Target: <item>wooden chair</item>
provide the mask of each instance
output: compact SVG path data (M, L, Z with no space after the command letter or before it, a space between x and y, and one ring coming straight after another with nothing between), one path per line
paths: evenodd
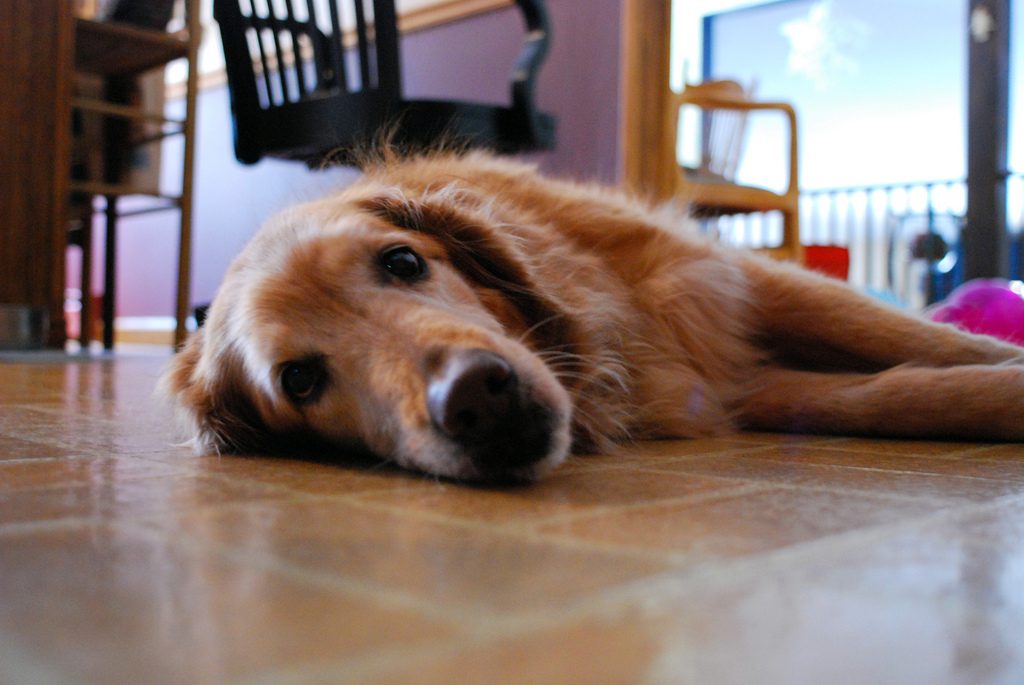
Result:
M534 80L548 50L549 28L544 0L515 0L526 25L525 45L512 69L510 106L498 106L458 101L403 99L399 39L394 0L372 0L372 17L366 15L363 0L340 0L266 3L249 0L214 0L214 11L222 37L234 125L236 158L249 165L266 156L301 160L313 167L328 162L348 163L360 149L378 142L382 131L388 131L390 143L402 147L426 147L444 141L510 153L553 147L555 124L553 117L535 110ZM346 27L344 8L354 20L351 28Z
M702 112L701 161L697 168L679 166L677 155L677 135L670 135L666 138L673 149L665 156L674 165L675 193L689 203L694 217L705 217L778 211L783 217L782 243L762 250L774 257L799 262L803 261L803 249L800 242L798 172L798 144L796 114L792 106L783 102L761 102L753 100L737 81L724 80L686 86L682 92L670 94L667 127L674 134L678 134L681 109L688 106L699 108ZM780 193L763 188L737 184L734 179L741 154L748 114L757 111L776 111L784 115L788 124L789 138L788 180L786 190Z

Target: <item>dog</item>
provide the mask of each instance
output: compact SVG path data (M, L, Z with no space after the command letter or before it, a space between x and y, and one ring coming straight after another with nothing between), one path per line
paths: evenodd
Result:
M473 152L406 157L384 153L357 182L340 193L286 210L262 227L230 267L205 321L174 359L162 383L183 414L195 448L201 452L265 452L313 442L368 453L406 468L460 480L533 481L564 461L570 452L603 452L626 440L712 436L742 430L1015 442L1024 439L1024 349L910 315L809 270L700 238L690 230L682 208L649 204L621 190L544 177L528 165Z

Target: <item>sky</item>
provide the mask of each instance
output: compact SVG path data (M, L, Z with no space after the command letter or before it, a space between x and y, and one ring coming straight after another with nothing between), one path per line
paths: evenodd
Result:
M821 0L780 3L763 8L722 15L715 21L711 71L715 77L733 77L745 83L757 82L758 97L793 101L801 115L801 185L806 188L836 187L895 182L962 178L965 168L965 105L966 41L961 27L964 0ZM751 120L741 181L764 182L779 174L766 164L774 156L765 148L774 136L757 134L769 124Z

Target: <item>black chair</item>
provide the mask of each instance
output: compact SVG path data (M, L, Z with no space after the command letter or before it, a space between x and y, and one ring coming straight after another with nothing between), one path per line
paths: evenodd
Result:
M544 0L516 0L526 25L525 45L512 70L510 107L466 102L403 99L402 92L398 28L393 0L328 0L329 16L324 17L323 4L314 0L214 0L214 12L222 37L234 125L235 154L242 163L253 164L265 156L301 160L313 167L327 162L348 163L358 151L379 142L384 130L389 143L400 148L423 148L443 142L510 153L552 148L556 124L551 116L537 111L534 102L534 78L547 53L549 30ZM354 28L347 36L341 11L343 4L353 12ZM350 49L344 39L355 38ZM372 18L365 12L372 4Z

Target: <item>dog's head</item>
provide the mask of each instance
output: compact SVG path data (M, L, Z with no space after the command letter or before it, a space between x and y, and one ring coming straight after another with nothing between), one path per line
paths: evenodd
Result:
M565 349L571 345L570 325L553 294L542 292L531 273L530 260L485 208L452 191L420 192L409 198L392 188L368 182L337 197L305 205L279 215L260 231L231 267L202 327L175 358L163 382L187 418L197 450L229 452L265 452L312 440L365 450L402 466L444 476L468 479L534 479L564 459L570 444L571 401L565 389L535 353L538 349Z

